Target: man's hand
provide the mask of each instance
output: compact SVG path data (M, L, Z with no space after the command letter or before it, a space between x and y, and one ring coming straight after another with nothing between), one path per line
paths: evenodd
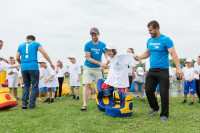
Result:
M50 64L52 69L55 69L55 67L53 63Z
M183 73L181 68L177 68L177 76L181 79L183 77Z
M107 67L108 66L104 63L101 63L100 65L102 69L106 69Z
M134 58L136 61L140 61L141 60L139 56L135 55Z

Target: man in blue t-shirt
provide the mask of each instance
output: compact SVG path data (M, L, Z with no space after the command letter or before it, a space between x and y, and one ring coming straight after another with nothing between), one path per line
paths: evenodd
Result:
M92 40L85 44L85 48L84 49L86 57L86 60L84 64L83 73L83 80L82 82L84 86L83 89L83 105L81 108L81 110L87 110L87 97L90 81L91 83L91 78L92 74L94 76L94 80L97 82L98 79L102 78L102 69L104 69L108 66L104 63L102 63L101 58L102 58L102 54L104 54L106 59L107 59L107 55L105 50L106 44L98 40L98 38L100 34L98 29L96 28L92 28L90 31L90 33Z
M41 45L37 42L35 42L35 37L31 35L30 35L26 37L27 42L23 43L24 44L19 45L17 53L16 60L21 64L21 68L22 76L24 83L24 87L22 101L22 109L27 109L28 107L28 99L30 103L29 105L29 109L33 109L36 108L35 103L38 92L39 74L39 69L37 57L38 50L39 50L50 64L53 69L54 67L54 66L51 60L48 55L44 50ZM30 97L30 101L29 98L29 89L31 85L32 83L32 89ZM21 56L21 60L20 58Z
M169 52L171 56L177 67L177 73L181 78L183 75L183 73L181 69L179 60L175 50L174 45L172 41L169 37L166 36L161 34L159 30L159 24L157 21L153 20L154 21L149 22L148 27L149 33L151 34L151 38L147 41L147 48L145 52L140 56L134 56L137 61L148 58L150 55L150 68L148 73L146 77L146 85L145 89L148 101L151 108L151 109L147 114L148 116L152 115L159 110L159 106L158 105L157 100L154 94L156 90L156 86L159 84L160 93L161 99L161 112L160 116L162 121L166 121L168 119L169 113L169 56Z

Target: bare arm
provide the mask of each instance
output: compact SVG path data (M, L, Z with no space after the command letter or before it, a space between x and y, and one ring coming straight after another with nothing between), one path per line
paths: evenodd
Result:
M146 51L140 56L134 56L134 58L136 61L140 61L140 60L148 58L150 55L150 53L148 49L146 49Z
M50 58L47 53L46 53L42 47L39 47L38 49L44 57L50 64L53 69L55 68L55 67L52 62Z
M58 73L58 67L57 65L55 72Z
M169 47L168 51L172 57L173 60L177 68L177 74L181 79L183 77L183 73L181 69L180 62L178 58L177 54L174 47L170 48Z
M88 61L94 64L100 65L104 70L107 66L106 65L106 64L103 63L95 60L91 58L91 56L90 52L85 52L86 57Z
M19 64L21 64L21 58L20 60L21 53L19 52L17 52L16 59Z
M105 56L106 60L108 60L108 56L106 52L104 55Z
M48 83L50 79L51 79L55 76L53 75L51 75L47 80L46 78L45 83Z

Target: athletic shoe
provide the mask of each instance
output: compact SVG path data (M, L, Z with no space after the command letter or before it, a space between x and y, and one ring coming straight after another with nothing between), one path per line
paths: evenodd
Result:
M76 101L79 100L79 99L78 95Z
M58 98L61 99L61 97Z
M136 100L139 100L140 98L141 97L137 96Z
M168 117L164 116L161 116L161 121L163 121L163 122L168 120Z
M22 104L22 109L27 109L28 108L27 104L22 103L24 104Z
M50 102L50 98L48 98L42 103Z
M54 101L53 97L49 102L48 104L55 102Z
M183 104L187 102L188 101L183 100L185 101L181 102L181 104Z
M144 102L145 102L145 99L141 98L140 100Z
M149 116L150 116L156 113L158 111L156 111L152 109L146 114Z
M190 106L194 104L192 101L189 105Z
M29 108L30 110L35 109L38 107L35 105L33 106L29 106Z
M75 99L76 97L74 94L72 99Z

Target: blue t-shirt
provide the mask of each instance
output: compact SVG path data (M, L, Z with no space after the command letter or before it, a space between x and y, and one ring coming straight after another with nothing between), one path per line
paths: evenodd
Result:
M89 42L85 44L85 46L84 51L86 52L90 52L91 56L91 58L97 61L101 62L102 53L106 53L106 50L104 49L106 46L106 44L100 41L99 42L97 45L94 45L92 41L89 41ZM100 66L96 64L94 64L88 61L86 57L86 60L84 64L86 66L92 68L99 68Z
M168 49L173 47L174 45L172 41L169 37L165 37L167 36L161 34L157 39L151 38L149 39L147 43L147 47L150 53L150 68L157 68L168 69L169 67L169 54Z
M39 70L38 62L37 57L38 48L41 47L41 44L40 44L36 42L30 41L32 42L26 42L20 45L19 44L18 51L16 52L20 52L21 56L21 71L30 70Z

